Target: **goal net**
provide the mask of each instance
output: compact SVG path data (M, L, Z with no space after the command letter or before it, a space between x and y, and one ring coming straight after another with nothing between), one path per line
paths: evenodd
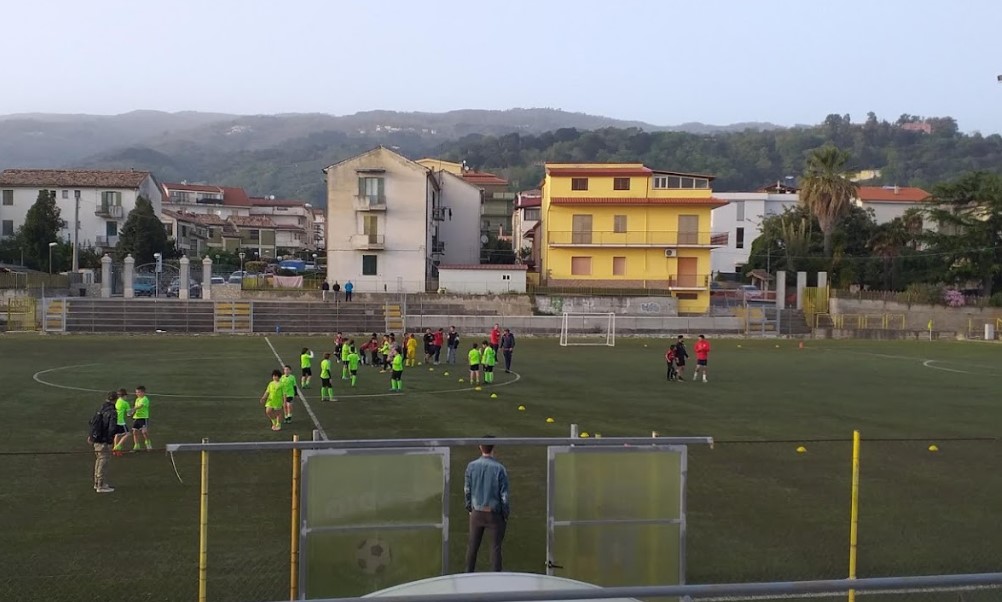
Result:
M580 345L603 346L615 346L615 313L563 313L560 335L560 346Z

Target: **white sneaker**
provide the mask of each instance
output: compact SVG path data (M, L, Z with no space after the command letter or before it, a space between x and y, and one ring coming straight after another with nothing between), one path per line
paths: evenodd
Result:
M704 377L702 381L703 383L707 383L708 381L706 377Z
M116 491L111 487L106 485L97 488L94 490L98 493L110 493Z

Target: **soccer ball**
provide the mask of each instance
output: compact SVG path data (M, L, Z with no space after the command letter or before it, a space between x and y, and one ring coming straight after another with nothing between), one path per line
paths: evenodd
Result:
M360 542L356 549L356 559L358 568L368 574L374 575L382 573L392 561L392 554L389 546L383 541L379 539L367 539Z

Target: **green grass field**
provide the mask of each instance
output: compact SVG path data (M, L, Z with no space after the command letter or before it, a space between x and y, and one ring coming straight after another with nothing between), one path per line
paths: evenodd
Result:
M331 438L379 438L567 435L570 423L602 436L703 435L717 439L715 448L689 448L687 583L838 578L847 574L851 432L858 427L863 435L860 505L859 576L993 571L1002 557L1002 530L996 512L1002 489L1000 374L1001 346L969 343L808 342L802 351L794 341L714 340L709 384L664 382L663 341L619 338L616 347L559 347L555 339L520 339L515 368L521 379L500 373L495 387L476 392L457 382L465 369L423 366L405 372L405 395L390 398L388 376L364 368L356 394L334 404L318 402L318 378L307 397ZM201 441L270 441L309 436L314 426L300 404L292 426L272 433L257 400L277 360L261 337L3 336L0 340L6 396L2 402L7 429L0 443L0 600L101 601L195 600L197 591L198 454L177 454L179 482L163 444ZM290 453L212 454L210 462L209 601L275 600L288 596ZM108 471L116 493L98 496L91 488L92 457L85 442L88 420L107 389L146 384L152 400L152 437L159 451L113 458ZM507 569L540 572L545 558L545 448L498 449L512 476L514 512L505 548ZM465 542L461 472L476 450L452 449L451 569L461 571ZM282 336L270 339L283 359L293 365L301 346L325 350L329 341Z

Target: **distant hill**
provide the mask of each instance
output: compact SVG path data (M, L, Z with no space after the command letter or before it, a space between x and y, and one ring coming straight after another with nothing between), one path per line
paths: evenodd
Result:
M93 157L122 156L123 149L145 147L174 156L194 149L226 153L264 150L313 135L333 132L368 140L367 145L407 140L431 146L470 135L536 134L563 128L590 130L605 128L637 128L647 131L686 131L697 133L776 129L775 124L755 123L720 126L692 123L679 126L662 126L545 108L498 110L462 110L440 113L370 111L344 116L320 114L288 114L245 116L219 113L140 111L111 116L52 114L28 114L0 115L0 168L78 166L94 162Z

